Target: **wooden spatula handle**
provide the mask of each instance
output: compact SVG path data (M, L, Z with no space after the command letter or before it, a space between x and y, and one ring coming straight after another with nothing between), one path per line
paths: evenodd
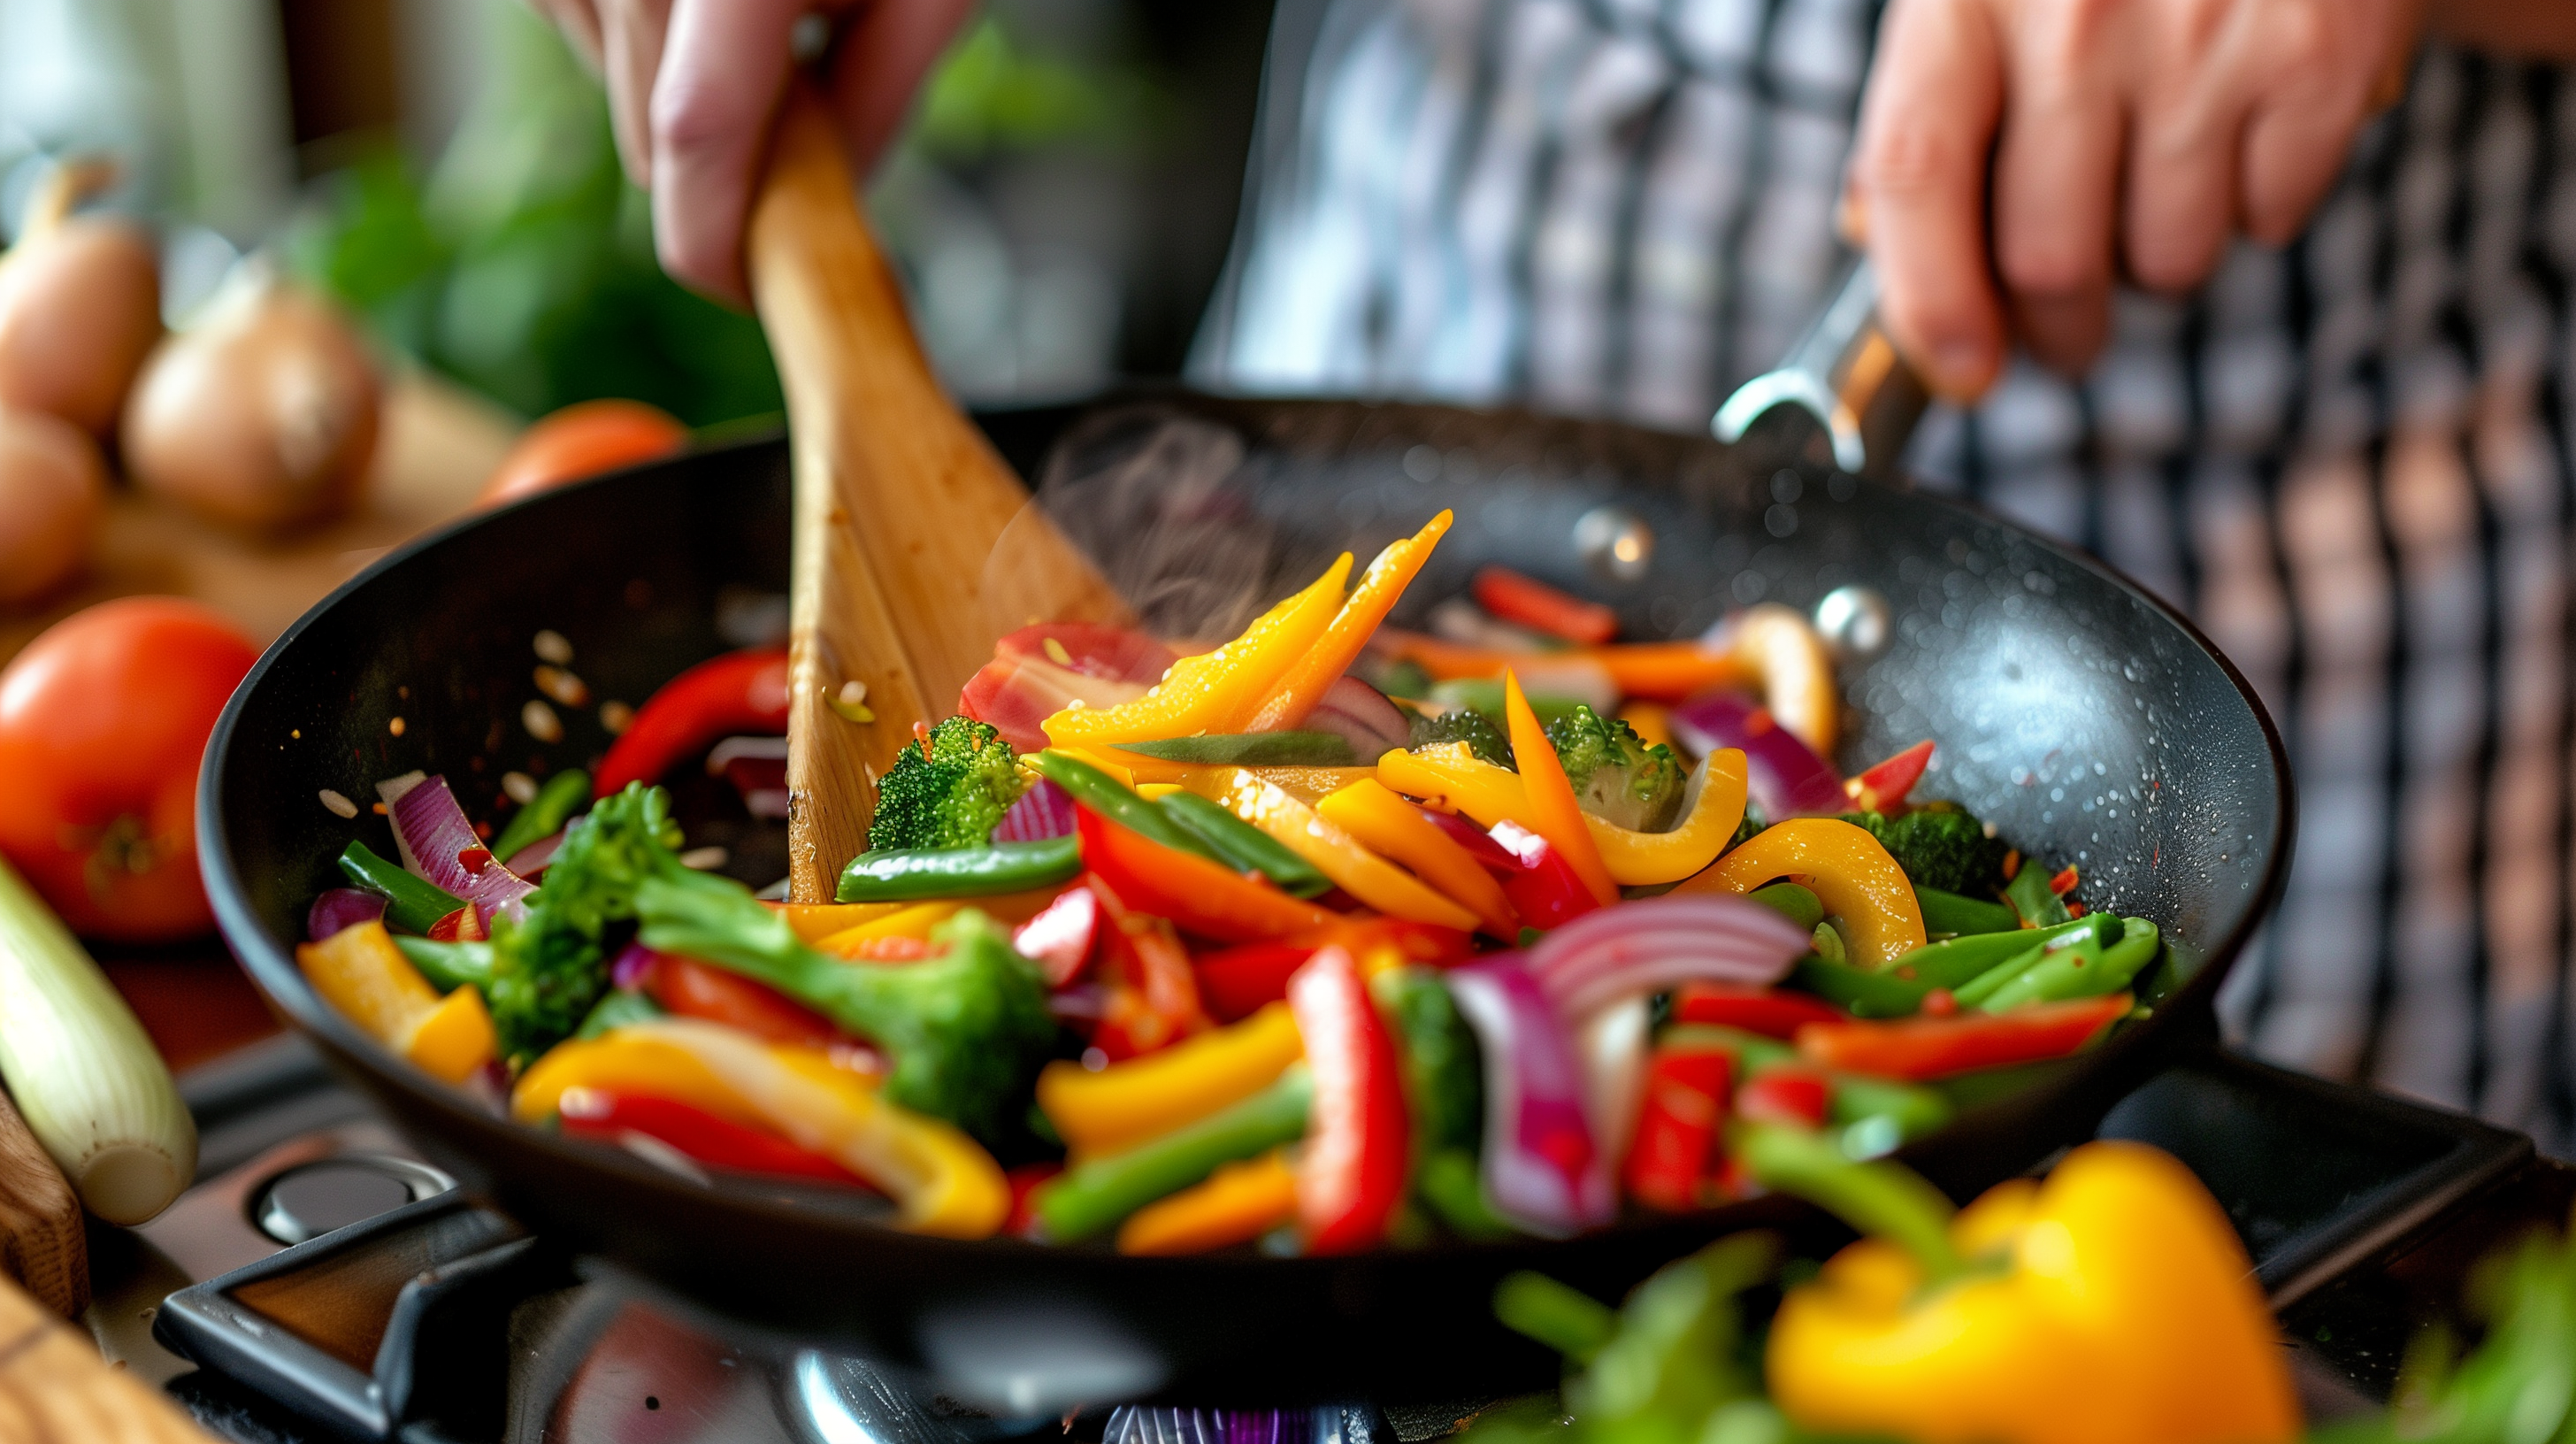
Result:
M789 766L791 896L800 901L827 901L841 864L862 849L876 783L919 720L946 716L1001 632L1033 620L1123 620L1127 610L1084 557L1029 508L1027 492L940 387L912 330L902 294L861 214L846 157L820 100L800 82L784 103L746 237L752 292L785 386L795 482ZM852 722L831 704L855 680L874 721ZM1006 530L1011 533L1008 568L987 567Z

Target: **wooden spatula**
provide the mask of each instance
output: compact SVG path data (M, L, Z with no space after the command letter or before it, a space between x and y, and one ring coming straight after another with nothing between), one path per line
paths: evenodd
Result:
M902 294L862 216L849 165L819 98L799 84L784 104L749 221L746 253L753 297L785 386L794 477L789 754L791 898L800 902L829 901L841 867L863 848L876 785L919 720L943 718L1002 633L1037 620L1131 621L1127 607L1083 556L1032 505L1027 491L940 387L910 326ZM834 705L853 681L863 686L864 723ZM1008 556L992 556L1007 531Z

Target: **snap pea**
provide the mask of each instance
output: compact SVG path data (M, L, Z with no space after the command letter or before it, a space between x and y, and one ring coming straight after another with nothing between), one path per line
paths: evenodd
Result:
M352 841L337 861L340 868L355 886L387 898L387 921L416 933L425 933L440 919L464 906L463 901L375 853L362 842Z
M1882 971L1931 986L1957 989L2010 961L2032 957L2051 941L2099 923L2089 919L2065 923L2049 928L1975 934L1929 945L1903 954L1885 965Z
M1772 908L1810 932L1823 920L1824 912L1822 902L1812 891L1798 884L1782 882L1758 889L1749 894L1750 899Z
M553 774L489 846L494 857L506 863L512 854L561 830L574 813L585 808L592 795L591 775L577 768Z
M1083 1163L1045 1186L1035 1200L1035 1211L1049 1238L1059 1242L1078 1240L1110 1228L1143 1206L1200 1182L1222 1164L1250 1158L1304 1136L1313 1090L1309 1070L1298 1064L1265 1091L1198 1122L1119 1154Z
M1220 734L1120 743L1119 750L1184 764L1251 767L1258 766L1352 766L1361 762L1349 741L1336 733L1312 731L1277 731L1246 734Z
M2019 915L2009 906L1918 885L1915 889L1927 932L1957 936L1982 935L2017 930L2020 925Z
M2037 927L2049 927L2069 920L2071 915L2062 897L2052 891L2050 884L2054 874L2042 864L2036 856L2025 856L2018 871L2005 889L2005 897L2025 924Z
M1046 750L1024 758L1031 766L1064 789L1076 802L1158 844L1220 863L1228 862L1181 825L1178 820L1098 768L1062 752Z
M2157 927L2144 919L2124 919L2125 931L2107 947L2094 938L2046 954L1988 996L1980 1006L1988 1013L2000 1013L2025 1004L2098 997L2122 990L2156 956L2161 940Z
M1067 836L1036 841L994 844L960 849L888 849L859 854L844 868L835 894L841 903L895 901L982 896L1018 892L1071 880L1082 870L1078 838Z
M2029 971L2045 964L2053 953L2070 948L2088 949L2084 957L2097 958L2102 948L2120 937L2120 920L2108 915L2094 915L2062 928L2049 930L2056 935L2048 939L2037 956L2014 959L2008 964L1990 970L1953 992L1961 1009L1982 1007L1993 995Z
M1932 989L1932 985L1809 955L1795 963L1785 985L1810 992L1862 1018L1880 1019L1910 1016L1919 1011L1923 999Z
M488 984L492 969L492 945L487 942L445 942L396 934L393 939L397 947L422 975L443 993L460 986Z
M1259 872L1292 896L1311 898L1329 890L1334 884L1314 866L1259 829L1242 821L1218 803L1193 793L1175 791L1147 805L1169 815L1171 820L1232 868Z

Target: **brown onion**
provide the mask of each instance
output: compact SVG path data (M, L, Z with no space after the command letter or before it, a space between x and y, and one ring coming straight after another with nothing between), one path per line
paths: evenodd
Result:
M98 528L106 487L105 470L97 448L88 435L56 415L0 407L0 607L31 601L53 590L77 571Z
M279 280L260 278L240 283L213 304L201 322L165 340L147 362L127 407L121 431L128 475L144 490L175 500L212 519L263 531L316 520L343 510L360 490L374 449L379 423L380 382L364 341L331 302Z
M67 214L83 195L113 177L106 165L60 166L30 209L28 222L17 244L0 257L0 405L49 413L99 436L112 427L143 358L162 332L157 262L149 235L129 222L105 216Z

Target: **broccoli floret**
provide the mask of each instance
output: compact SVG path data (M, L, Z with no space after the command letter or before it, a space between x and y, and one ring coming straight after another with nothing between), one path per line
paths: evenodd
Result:
M1411 714L1409 749L1464 741L1476 757L1491 764L1508 768L1517 766L1508 740L1503 730L1484 714L1465 707L1456 707L1434 715Z
M503 1056L515 1063L526 1061L576 1031L608 985L606 934L613 926L635 917L634 890L644 878L664 869L680 871L674 851L682 839L669 814L669 794L638 783L599 803L570 827L545 876L544 887L529 897L524 919L495 918L486 999Z
M1580 705L1548 726L1547 735L1584 809L1614 825L1636 831L1656 831L1668 827L1678 811L1688 773L1668 746L1646 743L1623 718L1602 718L1588 706Z
M1018 770L1016 755L994 726L961 716L951 716L930 729L926 754L920 738L905 745L879 784L879 798L868 835L870 850L962 848L986 844L1002 816L1028 785Z
M1008 1136L1057 1035L1040 972L1012 949L1004 931L978 910L966 909L932 935L946 950L934 958L897 965L844 962L803 944L783 918L730 879L674 868L648 879L636 897L642 939L648 947L704 960L777 988L890 1052L893 1064L885 1095L903 1106L949 1120L991 1144Z
M1847 814L1842 819L1871 831L1916 885L1978 898L1990 898L2002 881L2002 865L2011 848L2001 838L1990 836L1982 821L1953 805L1937 803L1890 817L1875 812Z

